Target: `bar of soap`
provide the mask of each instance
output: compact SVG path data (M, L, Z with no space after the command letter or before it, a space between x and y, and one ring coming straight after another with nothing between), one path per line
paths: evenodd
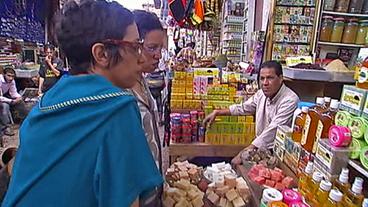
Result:
M190 200L192 200L196 197L198 196L198 192L194 191L195 190L191 190L187 192L187 194Z
M187 207L191 205L186 199L182 198L178 203L176 203L175 207Z
M194 200L193 199L191 203L193 207L200 207L204 206L204 205L202 197L198 197L200 196L196 197Z
M176 202L172 197L168 196L163 200L163 206L166 207L174 207Z
M220 207L226 207L226 203L228 202L226 198L223 197L222 196L218 205Z
M238 197L238 193L233 189L232 189L226 193L226 197L229 201L233 201L234 199Z
M218 196L223 196L231 189L227 186L223 186L223 187L218 188L215 190L216 194L220 195Z
M225 184L225 185L231 187L229 188L233 188L236 187L237 183L236 178L234 175L228 174L224 176Z
M245 206L245 203L241 197L238 197L232 201L234 207L241 207Z
M214 205L218 205L217 204L220 198L216 193L212 192L208 195L207 199L208 198L209 201L210 199L211 203L213 203Z

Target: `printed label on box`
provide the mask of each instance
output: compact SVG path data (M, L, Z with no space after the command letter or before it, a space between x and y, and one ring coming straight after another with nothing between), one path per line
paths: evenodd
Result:
M365 92L361 91L354 90L353 88L348 87L344 87L342 94L341 103L341 105L345 106L355 110L360 111L362 108L364 102Z

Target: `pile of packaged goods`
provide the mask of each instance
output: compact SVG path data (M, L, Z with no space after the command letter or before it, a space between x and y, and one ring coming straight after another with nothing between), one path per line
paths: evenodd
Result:
M205 127L200 125L205 117L210 114L213 110L226 109L232 104L240 102L244 97L236 94L236 90L237 86L232 83L220 84L219 79L219 73L218 69L208 68L210 69L195 68L193 72L175 72L172 88L171 101L171 108L172 112L182 112L180 113L171 113L171 132L172 142L177 143L181 143L204 142L210 144L248 145L255 136L255 125L253 116L220 116L213 125L205 133Z
M260 185L265 185L263 186L274 188L278 190L281 190L293 187L295 185L295 181L292 177L286 176L282 170L278 168L271 169L261 164L257 164L252 167L248 173L248 177L253 181L259 184Z
M188 114L182 113L173 113L170 115L171 137L173 143L185 143L200 142L204 142L205 138L205 129L202 125L202 121L203 121L205 115L204 112L200 111L190 111L190 113Z

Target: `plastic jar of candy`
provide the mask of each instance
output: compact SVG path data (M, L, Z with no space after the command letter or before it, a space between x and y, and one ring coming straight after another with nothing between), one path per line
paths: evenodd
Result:
M344 18L335 18L334 21L334 25L330 40L332 42L341 42L342 37L344 29L345 21L344 23Z
M366 39L368 28L368 20L363 20L359 21L359 26L357 34L356 41L355 43L360 45L364 45L366 41Z
M335 7L336 0L325 0L324 3L324 10L327 11L333 11Z
M323 19L322 26L321 24L320 40L323 41L329 42L331 38L332 30L333 32L334 24L333 17L331 16L324 16Z
M358 28L359 24L357 19L350 19L348 23L346 24L343 35L342 42L345 43L350 44L354 44L357 36Z
M352 13L361 13L363 6L364 0L350 0L349 12Z
M335 7L335 11L340 12L347 12L349 7L350 0L337 0L336 3Z

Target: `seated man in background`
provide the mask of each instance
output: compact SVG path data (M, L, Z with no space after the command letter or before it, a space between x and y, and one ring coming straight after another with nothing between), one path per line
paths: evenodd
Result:
M256 123L256 136L251 145L244 150L259 148L268 149L272 149L276 132L278 126L287 125L291 126L293 114L297 107L299 100L298 96L289 88L283 83L283 74L282 67L277 61L269 61L262 64L258 76L259 84L261 89L250 99L243 103L230 106L229 109L219 110L215 110L204 119L204 125L210 125L215 120L216 116L223 115L221 116L238 115L255 115ZM241 164L241 155L243 151L241 151L232 161L233 165Z
M0 102L1 102L0 106L1 110L0 115L0 119L2 126L2 130L4 134L10 136L15 135L10 126L11 122L10 118L11 114L10 109L11 107L18 111L21 117L24 118L26 114L25 106L21 96L17 91L15 80L14 81L16 74L13 68L5 68L2 75L0 73L0 82L1 86L0 95Z

